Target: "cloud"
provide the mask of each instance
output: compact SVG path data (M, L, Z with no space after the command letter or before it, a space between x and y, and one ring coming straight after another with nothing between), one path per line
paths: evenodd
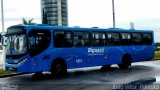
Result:
M160 35L159 31L160 29L160 24L159 26L160 20L160 11L159 13L160 4L159 6L160 0L115 0L115 4L116 26L120 28L130 28L130 22L136 23L135 24L135 29L154 30L155 32L155 37L157 41ZM72 26L91 27L95 27L93 26L99 27L103 27L107 28L108 27L112 27L112 1L110 0L68 0L68 7L69 25ZM36 22L40 23L41 19L40 20L41 15L40 4L40 0L4 0L4 7L5 13L4 11L5 19L5 27L15 24L20 23L23 17L28 18L34 18L35 22ZM0 28L1 30L1 26L0 24Z

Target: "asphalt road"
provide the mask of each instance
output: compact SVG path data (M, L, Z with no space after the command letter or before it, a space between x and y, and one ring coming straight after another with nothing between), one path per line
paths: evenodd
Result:
M88 68L76 69L72 70L68 70L68 76L60 78L56 78L50 77L50 74L48 73L44 73L44 75L40 77L35 78L34 74L28 74L10 77L0 79L0 90L105 90L116 89L118 90L125 89L121 86L123 85L131 85L130 87L131 90L135 89L133 88L137 89L137 87L136 86L132 86L131 84L147 84L151 85L158 84L160 83L160 61L151 61L147 62L143 62L133 63L131 67L129 69L125 70L121 70L115 65L111 66L113 67L105 71L101 71L100 68L101 67ZM144 81L146 80L150 80L151 78L151 81ZM160 89L160 85L159 88L156 90L159 90ZM145 88L140 88L143 89Z

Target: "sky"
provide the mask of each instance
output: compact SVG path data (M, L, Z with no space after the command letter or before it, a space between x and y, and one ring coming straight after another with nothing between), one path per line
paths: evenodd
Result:
M155 40L156 42L160 42L160 14L159 10L160 6L160 0L115 0L115 9L116 27L119 28L129 29L130 27L130 22L134 22L135 29L146 30L154 30ZM69 26L91 27L109 28L113 27L112 18L112 0L68 0L68 8ZM8 26L14 25L23 23L22 22L22 18L30 19L32 18L34 19L34 23L41 23L41 17L40 0L3 0L4 2L4 6L5 26L5 31ZM1 23L0 21L0 33L1 31ZM1 21L1 16L0 19Z

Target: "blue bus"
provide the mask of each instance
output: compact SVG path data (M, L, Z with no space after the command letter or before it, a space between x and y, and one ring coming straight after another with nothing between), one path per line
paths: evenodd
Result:
M7 70L18 72L33 72L38 73L42 72L47 71L51 72L51 74L56 75L64 75L67 73L67 69L86 67L99 66L108 67L113 64L117 64L121 69L126 69L131 66L131 63L136 62L153 60L154 56L154 36L153 31L149 30L140 30L113 28L104 29L102 28L91 28L69 27L60 26L40 25L16 25L8 28L7 30L7 34L5 35L7 39L6 44L6 56L5 65Z

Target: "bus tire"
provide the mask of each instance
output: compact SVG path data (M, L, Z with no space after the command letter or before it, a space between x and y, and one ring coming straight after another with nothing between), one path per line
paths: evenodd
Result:
M129 67L130 65L131 67L131 56L129 55L125 55L124 57L123 55L122 62L121 64L118 64L118 67L121 69L128 69Z
M53 62L51 68L51 75L57 77L66 76L67 72L67 67L66 63L62 60L57 60Z

